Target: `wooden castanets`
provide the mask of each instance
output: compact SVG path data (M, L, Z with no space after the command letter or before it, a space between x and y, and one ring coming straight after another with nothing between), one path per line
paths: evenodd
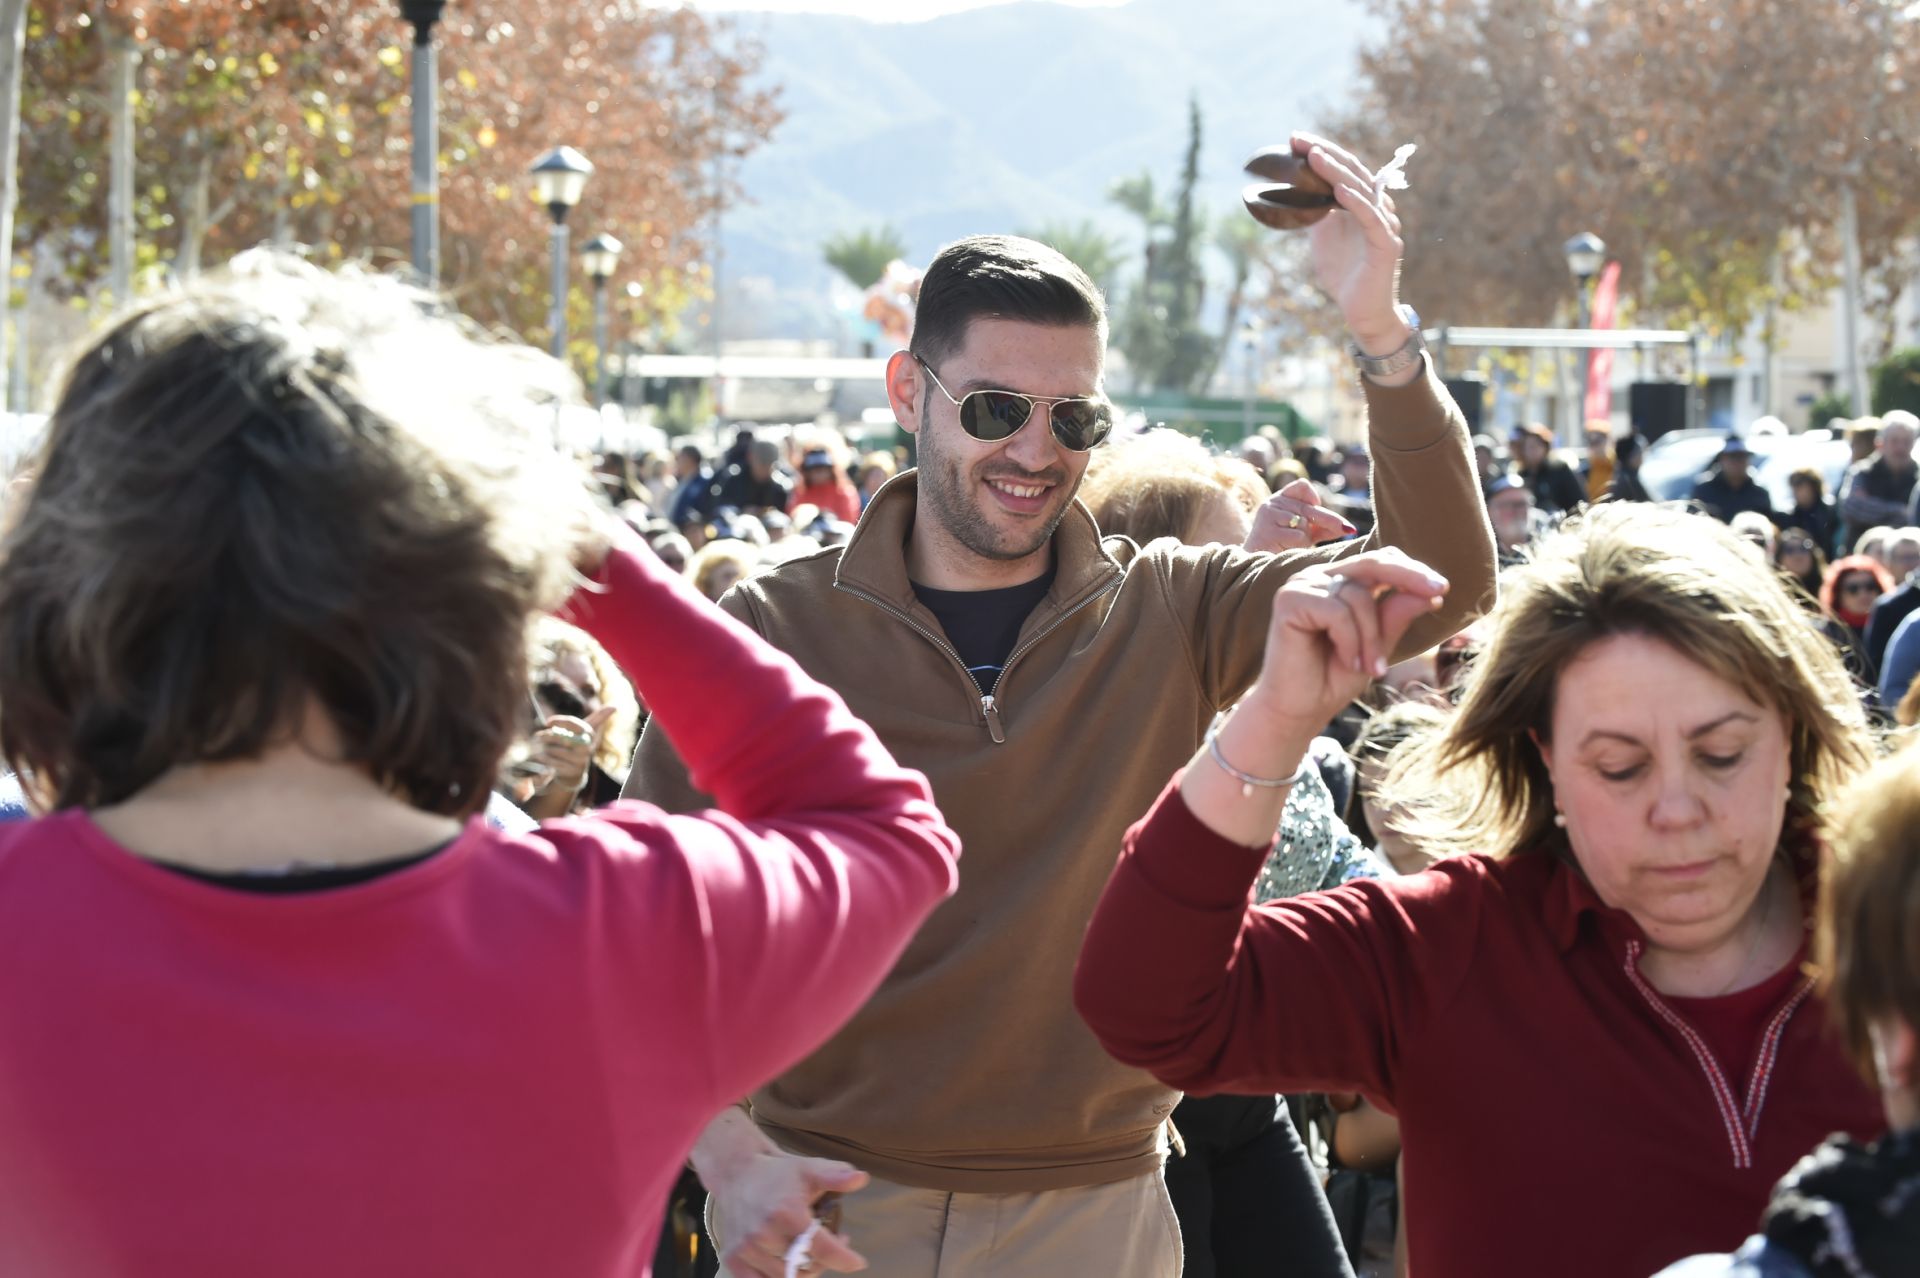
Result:
M1304 228L1324 218L1336 205L1332 185L1309 167L1307 157L1293 151L1290 144L1258 150L1245 164L1246 171L1262 180L1243 187L1243 202L1251 215L1265 226L1284 230Z

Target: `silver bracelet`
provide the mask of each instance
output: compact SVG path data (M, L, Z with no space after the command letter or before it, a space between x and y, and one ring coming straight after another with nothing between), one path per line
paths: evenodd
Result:
M1263 778L1241 771L1228 762L1221 751L1218 742L1218 731L1222 718L1217 716L1205 734L1205 742L1212 761L1226 774L1239 782L1243 799L1251 797L1255 788L1277 789L1294 786L1316 767L1310 751L1304 756L1300 765L1293 774L1284 778Z

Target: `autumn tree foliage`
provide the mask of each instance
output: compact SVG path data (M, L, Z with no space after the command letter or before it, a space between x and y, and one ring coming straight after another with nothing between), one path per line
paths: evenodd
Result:
M42 1L30 12L22 148L21 238L47 244L73 288L84 290L104 273L108 52L114 39L132 39L140 49L136 155L143 262L184 272L265 240L307 245L328 256L397 261L407 258L410 198L409 50L412 32L391 0L82 0L78 3ZM700 286L714 212L741 194L724 176L779 122L775 94L755 82L760 56L723 25L687 8L653 8L626 0L452 0L439 26L442 279L468 312L540 340L545 321L548 215L533 199L525 169L540 152L563 142L586 151L597 167L572 224L611 233L626 244L615 288L638 280L655 318L666 319Z
M1920 219L1920 96L1913 91L1920 62L1920 12L1900 0L1372 0L1384 34L1362 56L1360 97L1328 130L1378 159L1404 141L1420 144L1405 205L1407 291L1430 317L1461 323L1551 323L1573 297L1561 245L1570 234L1590 229L1604 238L1643 317L1713 328L1742 326L1771 302L1791 304L1825 293L1838 274L1841 192L1850 187L1857 201L1863 258L1883 308L1915 273L1911 244Z

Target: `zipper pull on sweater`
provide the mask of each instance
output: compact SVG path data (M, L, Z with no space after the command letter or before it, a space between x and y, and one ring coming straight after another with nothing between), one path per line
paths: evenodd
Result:
M1004 733L998 708L994 696L989 694L981 696L981 704L992 739L997 744L1004 744L1006 739Z

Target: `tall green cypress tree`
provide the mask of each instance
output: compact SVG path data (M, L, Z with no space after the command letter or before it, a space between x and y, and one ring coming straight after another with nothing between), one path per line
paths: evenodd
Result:
M1174 204L1171 212L1137 198L1143 191L1151 202L1152 182L1147 175L1117 184L1111 196L1145 221L1149 244L1141 282L1131 291L1115 329L1115 340L1127 360L1137 387L1158 392L1199 393L1215 365L1217 338L1202 327L1199 317L1205 299L1205 276L1201 253L1206 241L1206 216L1195 207L1202 129L1201 112L1196 98L1190 100L1188 147Z

